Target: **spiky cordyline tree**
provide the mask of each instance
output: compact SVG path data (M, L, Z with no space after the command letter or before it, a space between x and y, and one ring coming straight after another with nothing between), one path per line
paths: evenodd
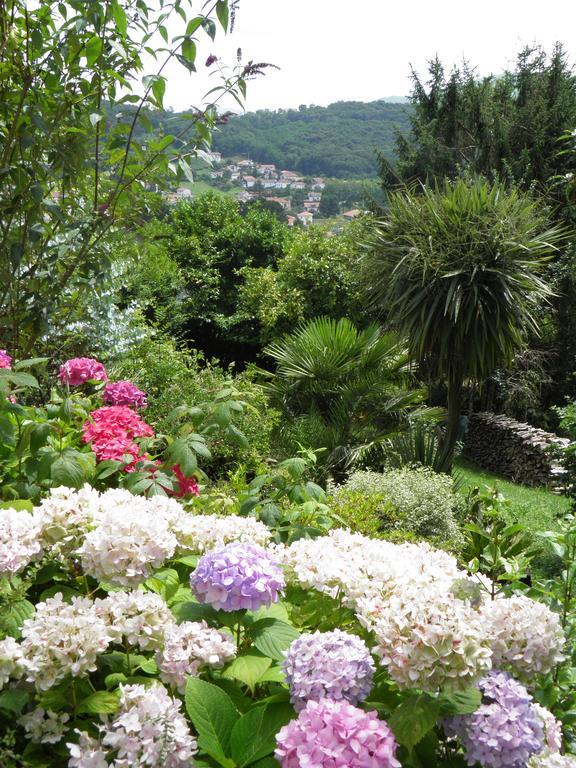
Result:
M555 227L547 227L545 210L532 198L516 190L507 191L502 185L478 178L434 187L419 187L391 194L386 218L381 222L377 246L366 256L366 279L374 301L386 312L392 325L407 337L409 352L431 379L444 380L447 386L448 413L444 445L452 448L456 439L465 380L472 379L480 382L501 365L509 364L529 333L539 334L535 311L552 292L539 273L566 233Z

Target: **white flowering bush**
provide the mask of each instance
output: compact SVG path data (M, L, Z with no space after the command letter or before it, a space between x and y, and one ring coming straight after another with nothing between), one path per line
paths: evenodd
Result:
M335 509L353 526L357 521L371 533L377 530L392 531L397 528L425 537L437 537L453 544L459 541L461 537L455 517L458 499L454 492L452 478L448 475L436 473L428 468L403 468L381 472L355 471L343 485L334 489L333 497ZM356 510L358 506L358 494L363 497L362 504L373 519L358 520Z
M394 543L337 528L322 536L278 542L274 531L252 517L192 514L174 498L134 496L122 488L99 492L87 486L80 489L56 488L34 510L4 510L9 534L0 539L1 586L0 595L0 765L60 768L201 767L244 768L350 768L478 765L499 768L549 768L572 765L563 751L562 724L536 697L563 657L564 636L559 616L543 604L521 594L491 600L490 584L466 572L452 555L427 543Z

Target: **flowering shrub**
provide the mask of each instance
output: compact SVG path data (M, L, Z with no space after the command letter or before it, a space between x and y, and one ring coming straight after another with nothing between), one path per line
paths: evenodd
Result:
M5 369L10 369L11 367L12 357L7 354L6 350L0 349L0 368Z
M490 600L490 584L482 591L451 555L423 543L396 544L337 529L314 539L302 538L279 544L265 524L249 517L191 514L175 498L134 496L125 489L95 490L87 485L79 490L56 488L36 508L1 510L5 524L0 530L0 704L5 736L0 739L0 764L11 765L6 754L24 755L29 766L118 768L131 765L164 766L219 765L223 768L271 768L273 761L288 768L391 766L480 766L484 768L551 768L570 765L570 758L561 754L562 724L533 698L562 655L563 636L554 613L523 595ZM520 674L531 692L509 674Z
M454 515L458 502L450 476L437 473L427 468L406 468L389 470L382 473L369 471L356 471L348 479L344 485L334 490L334 501L338 512L347 520L352 515L350 523L354 525L356 514L354 508L355 494L361 494L365 497L364 506L371 500L377 517L380 522L380 530L393 530L395 526L425 537L438 537L451 543L458 542L461 538ZM346 512L350 502L353 507L350 513Z
M474 714L452 718L445 726L448 733L459 737L464 746L467 763L472 766L478 763L486 768L523 768L531 755L541 753L546 745L542 719L531 703L532 698L525 688L505 673L497 672L487 676L479 685L485 700Z
M106 384L103 391L103 399L105 403L114 406L126 406L136 408L147 408L147 398L146 393L137 388L130 380L122 380L120 381Z
M375 711L365 712L345 702L323 699L318 702L311 699L299 716L280 731L277 738L278 745L275 754L282 768L300 768L306 766L316 766L323 768L401 768L401 763L395 758L396 744L393 734L385 722L379 721Z
M203 403L202 407L180 406L170 417L173 432L157 436L153 426L142 419L136 412L148 405L147 394L129 380L110 381L103 365L93 358L75 358L61 364L58 379L61 388L52 390L50 400L43 406L26 405L30 389L39 389L38 381L25 369L44 364L47 360L18 361L12 371L10 357L3 352L0 363L0 498L40 500L48 489L64 485L79 488L85 481L99 487L122 486L136 493L170 495L177 498L199 496L198 480L203 476L198 463L213 460L208 444L230 442L243 446L247 440L232 422L244 408L232 386L214 394L214 402Z
M62 364L59 369L58 377L61 384L65 384L71 387L77 387L88 382L96 382L107 381L108 377L104 366L98 361L92 358L73 358Z

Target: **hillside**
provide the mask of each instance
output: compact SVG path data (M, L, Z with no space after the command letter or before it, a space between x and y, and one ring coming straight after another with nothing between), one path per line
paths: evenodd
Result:
M294 109L273 111L263 110L234 117L214 135L214 149L229 157L243 155L257 161L295 170L305 175L319 175L337 178L365 178L375 176L377 172L375 150L383 151L388 157L393 157L395 131L408 132L410 105L379 101L372 102L337 102L326 107L304 106Z

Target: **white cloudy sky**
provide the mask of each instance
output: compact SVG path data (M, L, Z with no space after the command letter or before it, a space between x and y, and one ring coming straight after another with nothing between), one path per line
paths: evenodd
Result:
M281 71L271 70L263 80L251 84L246 105L248 110L297 106L301 104L323 105L339 100L374 100L386 96L407 94L409 90L409 64L421 72L437 51L448 66L461 61L463 56L476 65L480 74L501 71L511 63L522 46L537 41L549 49L556 40L564 42L572 60L576 60L576 0L484 0L480 2L459 0L241 0L235 31L228 39L218 36L212 50L231 62L238 47L242 48L246 59L271 62L279 66ZM166 102L177 110L198 103L205 81L174 69L170 73ZM203 46L199 70L209 49Z

